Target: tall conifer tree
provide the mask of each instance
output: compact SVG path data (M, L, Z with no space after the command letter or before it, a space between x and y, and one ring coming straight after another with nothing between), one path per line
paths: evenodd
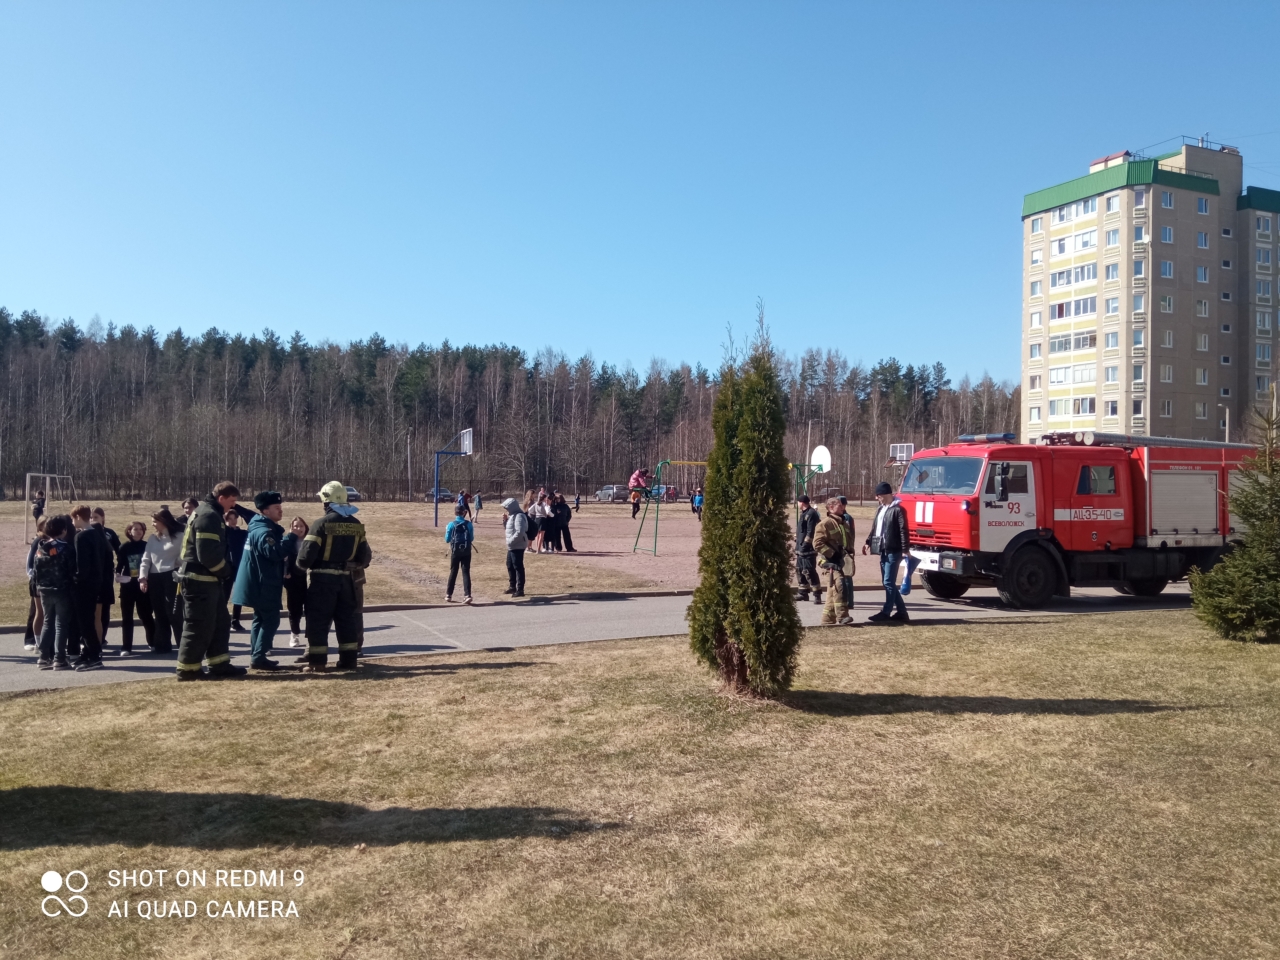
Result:
M761 327L750 356L739 371L727 362L713 415L715 444L708 460L703 540L699 556L701 580L690 607L691 646L698 657L718 672L729 688L772 697L790 687L802 628L790 587L791 535L786 513L789 488L788 466L784 450L785 410L772 346L765 331L761 311Z

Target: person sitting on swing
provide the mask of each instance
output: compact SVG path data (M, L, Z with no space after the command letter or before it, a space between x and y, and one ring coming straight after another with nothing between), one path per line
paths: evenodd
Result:
M646 468L640 468L633 473L628 484L632 505L632 516L633 520L639 515L641 500L650 496L648 481L650 471Z

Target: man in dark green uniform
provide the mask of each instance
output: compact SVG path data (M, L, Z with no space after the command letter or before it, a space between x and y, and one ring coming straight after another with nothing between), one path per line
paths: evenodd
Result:
M353 517L358 508L348 504L345 485L335 481L325 484L319 494L326 511L324 516L313 525L300 546L297 564L311 573L306 600L307 672L322 672L327 664L329 626L334 625L338 643L338 670L355 669L361 637L361 614L352 577L353 567L362 571L370 564L371 554L362 523Z
M223 581L232 573L227 561L225 512L232 510L251 518L255 514L238 505L239 489L228 480L216 485L211 494L202 501L191 516L185 528L178 577L185 606L185 616L177 663L177 678L181 681L221 678L246 674L246 669L231 664L229 651L230 621ZM201 670L204 662L207 672Z

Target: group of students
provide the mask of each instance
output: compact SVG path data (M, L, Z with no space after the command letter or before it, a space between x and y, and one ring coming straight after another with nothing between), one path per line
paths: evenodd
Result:
M106 523L103 509L80 505L66 515L45 515L43 492L32 499L37 533L30 545L27 561L30 601L24 646L28 652L36 652L38 669L87 671L102 668L110 619L118 588L120 611L120 657L134 657L135 617L141 623L147 649L152 654L171 655L182 638L186 607L179 583L184 538L189 520L201 502L192 497L183 502L183 515L175 517L166 504L152 514L151 533L140 519L126 524L124 541ZM294 517L289 534L280 539L292 647L303 647L302 622L306 610L307 573L297 566L298 550L310 527L305 518ZM249 533L239 525L241 514L234 509L221 514L225 525L226 577L220 581L225 601L232 601L231 630L246 632L240 621L243 601L232 596Z

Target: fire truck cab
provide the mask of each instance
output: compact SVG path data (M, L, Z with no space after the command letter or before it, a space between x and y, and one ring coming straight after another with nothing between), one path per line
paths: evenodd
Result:
M1034 444L1017 444L1012 434L966 436L949 445L916 453L905 468L899 495L907 515L912 555L918 559L925 590L937 598L956 599L974 585L994 586L1005 604L1026 608L1042 607L1055 596L1069 596L1070 586L1110 586L1130 595L1154 596L1194 567L1208 569L1239 535L1225 495L1242 459L1255 450L1249 445L1088 433L1048 434Z

